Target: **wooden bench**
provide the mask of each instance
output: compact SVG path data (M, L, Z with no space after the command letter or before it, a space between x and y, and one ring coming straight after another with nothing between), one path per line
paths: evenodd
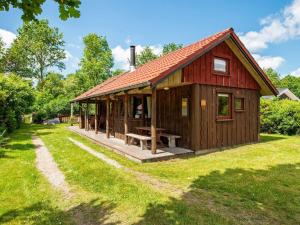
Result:
M141 149L142 150L146 149L148 139L149 140L151 140L151 137L147 136L140 135L131 133L127 133L126 136L126 137L130 137L130 138L139 140L140 141L140 145ZM130 143L131 145L131 142Z
M166 137L168 140L168 147L171 148L175 148L176 146L176 139L182 138L180 136L171 134L163 133L159 135L162 137Z

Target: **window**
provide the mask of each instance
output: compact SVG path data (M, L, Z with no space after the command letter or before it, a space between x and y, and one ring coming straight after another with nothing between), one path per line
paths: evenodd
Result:
M234 107L235 105L235 110L238 111L244 111L244 98L235 98Z
M142 98L140 97L132 96L130 101L131 107L130 106L131 111L130 116L133 118L137 119L141 119L142 117L143 111Z
M216 58L215 56L213 63L213 68L214 72L224 74L228 74L228 60L220 58Z
M188 116L188 98L182 98L181 106L182 108L182 116L184 117Z
M231 94L225 93L218 93L217 96L218 101L217 112L218 119L230 119L231 117Z
M151 118L151 96L144 96L144 108L143 106L144 110L144 118Z

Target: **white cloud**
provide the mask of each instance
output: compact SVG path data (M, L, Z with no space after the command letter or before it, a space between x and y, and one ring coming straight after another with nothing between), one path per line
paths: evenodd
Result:
M262 56L258 54L253 54L253 56L260 66L260 67L264 68L268 68L277 69L285 60L285 59L279 56L274 56L276 57L270 56Z
M10 47L10 46L16 37L16 33L15 35L14 33L7 30L1 29L0 27L0 36L5 45L5 47Z
M68 43L67 46L71 48L81 49L82 47L82 46L78 44Z
M68 61L73 58L73 56L69 51L65 50L65 54L66 58L63 60Z
M67 69L70 68L77 70L79 67L79 65L78 65L80 61L80 59L79 58L74 56L67 50L65 50L65 52L66 58L63 60L65 64Z
M281 12L276 15L272 15L265 18L261 20L262 28L258 31L250 31L244 34L241 34L240 37L243 42L250 51L255 52L267 48L270 43L276 43L284 41L295 38L300 37L300 0L294 0L291 5L284 8Z
M291 75L298 77L300 77L300 67L295 70L296 71L291 72Z
M114 68L120 68L118 69L128 70L129 68L130 50L130 48L124 48L119 45L112 49L113 59L114 57L114 64L115 62ZM153 51L156 54L161 54L162 50L162 47L159 45L151 45L153 46L149 46ZM145 47L146 46L137 45L136 48L136 53L139 54Z

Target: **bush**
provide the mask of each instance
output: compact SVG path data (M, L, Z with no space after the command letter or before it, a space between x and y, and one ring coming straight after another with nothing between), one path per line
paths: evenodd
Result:
M268 100L262 99L261 102L261 132L285 134L289 135L300 134L300 102L288 100L280 100L276 99L272 100Z
M7 129L8 133L19 127L22 121L22 115L26 114L26 113L30 112L32 104L34 100L34 94L31 82L28 81L16 75L12 74L4 74L0 73L0 129Z

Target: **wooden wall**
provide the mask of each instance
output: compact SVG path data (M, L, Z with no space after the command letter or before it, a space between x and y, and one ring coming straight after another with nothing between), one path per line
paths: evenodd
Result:
M230 87L253 89L257 90L261 88L260 87L245 67L236 56L225 42L224 42L194 61L190 64L183 68L183 78L184 82L185 82L214 85ZM212 65L214 57L219 57L224 58L229 60L229 69L230 75L228 76L214 74Z
M178 146L183 147L190 148L191 144L191 131L190 133L191 127L191 90L190 86L183 86L172 88L168 90L159 90L157 94L157 127L168 129L167 130L168 133L175 134L181 136L181 139L178 140ZM188 98L188 116L183 117L181 113L181 98Z
M200 138L200 142L194 150L216 148L254 142L258 141L259 129L259 91L255 90L234 88L227 88L219 86L204 85L194 84L200 86L200 100L206 100L206 107L200 107L200 122L198 133L191 133L192 138ZM232 93L232 105L234 102L234 97L244 97L245 110L240 112L235 111L233 105L232 116L232 120L221 121L217 121L217 92ZM191 123L195 125L195 120ZM194 112L193 108L191 112Z

